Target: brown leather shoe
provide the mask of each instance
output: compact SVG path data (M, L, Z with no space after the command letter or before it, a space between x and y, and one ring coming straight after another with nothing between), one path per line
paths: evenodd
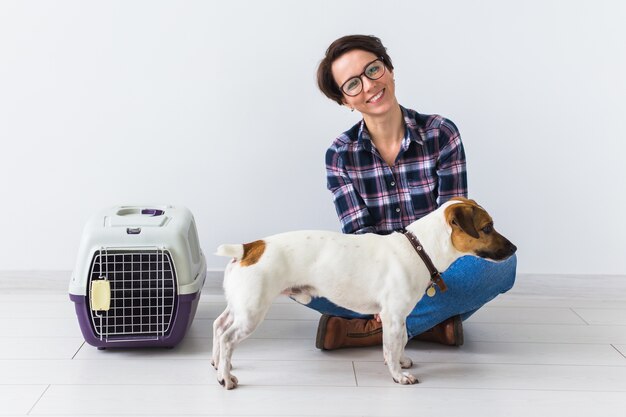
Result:
M460 346L464 343L462 322L461 317L457 315L446 320L427 331L412 338L416 340L432 342L452 346Z
M331 350L340 348L382 345L382 324L373 319L347 319L339 317L326 315L322 315L319 322L316 340L316 348L324 350Z

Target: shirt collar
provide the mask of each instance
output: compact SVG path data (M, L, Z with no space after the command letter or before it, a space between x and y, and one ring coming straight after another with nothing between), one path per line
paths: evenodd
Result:
M406 109L402 106L400 106L404 120L406 128L405 136L403 140L402 146L405 150L407 148L412 140L423 146L423 138L421 130L418 125L414 114ZM370 151L372 146L371 137L363 119L359 122L359 126L357 140L361 145Z

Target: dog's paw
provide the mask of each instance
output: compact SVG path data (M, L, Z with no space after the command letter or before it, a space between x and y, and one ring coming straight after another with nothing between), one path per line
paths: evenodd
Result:
M234 375L230 375L230 376L223 379L218 379L219 384L226 388L228 390L230 390L236 388L238 384L238 380Z
M414 365L413 364L412 360L408 357L402 357L400 360L400 362L401 368L406 369L410 368Z
M419 382L416 377L411 374L407 372L403 372L398 378L395 377L393 378L394 382L404 385L407 385L419 383Z

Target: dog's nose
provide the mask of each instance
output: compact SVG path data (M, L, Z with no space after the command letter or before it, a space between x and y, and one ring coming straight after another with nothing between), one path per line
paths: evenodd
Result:
M495 255L495 259L501 260L506 259L513 255L517 250L517 247L513 244L512 243L507 241L507 243L501 248L497 251Z

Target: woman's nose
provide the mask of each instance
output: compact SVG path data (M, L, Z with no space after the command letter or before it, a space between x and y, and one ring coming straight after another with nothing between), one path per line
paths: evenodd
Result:
M366 93L370 91L377 83L377 81L375 80L370 80L370 79L366 77L362 77L363 89Z

